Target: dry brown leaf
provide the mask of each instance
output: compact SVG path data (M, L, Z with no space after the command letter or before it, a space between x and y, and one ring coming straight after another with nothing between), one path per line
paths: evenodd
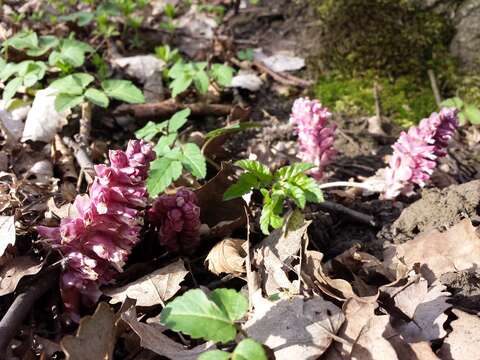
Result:
M25 276L37 274L43 267L43 263L39 261L28 256L19 256L21 257L12 258L0 267L0 296L8 294L15 290L20 280Z
M95 312L92 316L87 316L81 319L77 332L75 336L69 335L64 337L61 342L61 346L66 355L66 360L74 360L97 359L108 360L113 359L113 352L116 340L115 333L115 314L107 303L102 302L98 306Z
M445 336L446 332L443 328L444 323L448 317L444 312L452 306L446 302L450 293L443 291L447 288L439 283L429 287L426 279L414 276L414 278L401 288L393 286L388 286L382 287L381 291L388 293L392 297L396 307L412 321L406 321L398 319L395 327L403 336L406 341L411 342L429 341L441 338Z
M418 236L414 239L405 243L387 248L384 255L386 265L401 277L417 263L421 263L420 273L430 284L439 279L442 274L469 269L480 265L480 239L469 219L465 219L445 232L441 233L436 230Z
M125 301L126 298L135 299L138 306L150 306L158 304L163 304L174 295L180 288L179 284L183 281L188 272L185 268L183 260L179 259L178 261L151 273L133 282L121 287L113 289L107 289L103 291L107 296L113 297L110 302L113 304Z
M298 360L315 359L323 353L330 345L332 340L344 321L344 316L339 308L332 303L325 300L319 296L309 299L299 296L275 302L262 298L259 291L254 296L253 303L255 310L252 317L244 326L245 330L249 336L266 345L274 351L276 360Z
M453 330L446 338L438 353L439 357L443 360L455 360L478 359L480 358L479 348L480 340L480 316L472 315L454 308L453 313L459 318L451 323L451 326Z
M239 239L225 239L216 244L210 251L204 263L208 266L209 271L217 275L224 273L236 275L240 275L246 272L245 263L246 253L242 246L245 244L245 240Z
M165 357L176 360L196 360L200 354L206 351L215 349L215 345L211 343L206 343L189 350L162 333L164 331L164 327L159 324L147 324L138 322L135 307L132 307L121 315L122 320L126 322L139 337L141 341L141 346L158 354Z
M7 248L10 244L11 246L15 245L16 236L15 229L15 220L13 216L0 216L0 256L2 256Z
M389 315L375 315L374 311L377 306L376 302L368 301L362 301L359 299L352 298L346 301L343 307L346 320L339 332L338 335L352 344L335 342L334 347L329 353L326 359L341 359L364 360L400 360L396 352L392 345L383 335L388 329L389 325Z
M233 169L231 165L222 165L222 167L215 177L210 180L204 185L195 191L198 199L199 205L202 211L200 216L202 223L206 224L212 229L221 222L225 225L217 228L217 232L211 235L222 238L229 236L232 231L246 224L246 219L244 207L246 205L243 199L239 198L227 201L223 201L223 194L233 183L232 177L233 173Z

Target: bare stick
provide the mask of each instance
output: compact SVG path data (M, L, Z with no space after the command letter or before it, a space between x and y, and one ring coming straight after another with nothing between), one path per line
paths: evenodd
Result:
M75 158L80 166L81 170L84 174L88 182L91 183L95 175L93 163L90 159L85 149L79 144L74 141L70 138L64 136L63 141L64 143L73 150Z
M39 277L37 281L31 284L26 291L18 295L13 302L0 322L0 354L6 354L8 346L16 334L19 328L31 310L35 302L52 287L53 287L58 278L58 271L50 271Z
M434 72L432 69L428 69L428 74L430 81L432 89L435 99L437 105L440 109L442 100L440 93L436 79L436 77Z
M289 74L281 74L274 71L265 65L261 61L255 60L251 63L261 71L269 75L276 81L282 84L289 86L295 86L299 87L306 88L312 85L312 81L307 81Z
M375 81L373 89L373 93L375 101L375 106L376 116L380 122L382 119L382 107L381 102L379 85L378 85L377 81Z
M337 203L328 201L325 201L316 205L323 210L336 212L341 213L349 217L354 220L358 221L358 222L372 226L377 226L373 216L365 214L349 208Z
M132 114L135 118L146 119L157 119L160 117L167 117L182 109L189 108L193 115L213 115L224 116L229 115L232 109L231 105L218 104L198 103L187 104L177 103L173 98L168 100L156 103L140 104L125 104L120 106L115 110L114 114L119 115Z
M246 250L245 248L246 254L246 267L247 283L249 299L249 308L252 312L253 305L252 300L253 302L253 295L255 291L254 286L255 281L254 280L251 267L250 241L250 227L249 214L247 209L244 205L244 209L247 222L247 231Z
M82 104L81 108L82 114L80 121L80 127L78 136L78 140L81 145L88 147L90 139L91 128L92 108L90 102L87 101Z

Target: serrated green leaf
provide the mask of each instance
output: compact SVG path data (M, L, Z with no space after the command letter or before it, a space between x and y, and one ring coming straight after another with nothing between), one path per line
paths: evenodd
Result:
M55 110L58 112L62 112L81 104L84 100L84 99L83 95L73 95L62 93L60 93L56 96L55 101Z
M287 191L288 196L293 200L298 207L302 209L305 207L306 203L306 195L303 189L295 185L291 184L287 182L283 184L283 185Z
M210 295L210 299L217 304L217 305L228 317L232 322L239 320L244 316L248 309L248 301L243 295L232 289L221 288L213 291Z
M279 169L275 174L275 178L285 180L287 180L299 174L304 173L309 170L315 167L315 165L313 164L300 162L289 166L285 166Z
M206 160L200 149L196 144L192 143L189 143L182 145L182 150L183 156L181 161L184 165L197 179L201 179L205 178L206 174Z
M231 84L234 72L233 68L227 65L221 64L213 64L211 67L211 74L212 76L219 85L225 87L229 86Z
M87 100L96 105L105 108L107 108L109 104L109 100L107 96L104 92L94 88L88 88L85 93L84 95Z
M178 160L166 157L162 157L157 159L151 163L151 167L149 175L146 183L148 191L150 196L154 197L163 192L171 183L175 181L181 176L182 170L182 163Z
M213 341L225 343L234 339L236 335L237 331L229 316L213 301L208 298L202 290L198 289L193 289L178 297L171 302L167 304L161 313L161 322L172 330L179 331L188 335L195 339L202 338Z
M174 79L175 79L179 77L187 71L187 67L185 63L181 60L179 60L172 66L168 72L168 77Z
M175 113L168 121L168 132L170 133L177 132L187 121L192 111L188 108L182 110Z
M265 191L261 191L264 197L264 202L262 210L260 219L260 223L261 231L266 235L270 234L269 228L270 226L276 229L281 227L284 222L284 217L280 216L282 209L284 197L278 193L274 193L270 196L266 190Z
M188 74L184 73L171 82L169 86L172 92L172 97L174 98L178 95L182 93L189 88L193 81L193 78Z
M226 201L243 196L245 194L249 193L253 189L259 187L259 182L256 176L249 172L240 175L236 183L230 186L226 191L223 196L223 200Z
M463 112L465 115L469 122L475 125L480 124L480 110L476 106L469 104L467 104Z
M299 187L305 192L306 200L310 202L318 203L324 201L323 193L319 187L315 180L309 177L304 174L299 174L294 177L289 179L289 183L290 183Z
M161 137L158 142L154 148L155 152L159 157L162 156L169 151L170 151L170 148L175 141L177 137L177 133L172 133L174 134L169 134Z
M149 121L144 127L140 129L135 132L135 136L140 139L144 139L148 141L152 140L155 136L168 126L168 122L166 121L159 123L158 124L151 121Z
M226 360L230 359L230 353L224 351L218 350L211 350L213 351L208 351L199 355L198 360Z
M145 102L144 96L141 90L137 87L130 81L126 80L104 80L101 84L102 88L109 97L132 104L143 103Z
M196 89L202 94L204 94L208 92L209 83L209 79L207 73L203 70L199 70L201 71L196 72L194 77L193 79Z
M231 360L268 360L265 350L261 344L250 338L246 338L239 343L232 354Z
M253 160L240 160L236 162L235 161L235 165L243 169L251 172L260 180L265 183L271 182L273 178L273 177L268 167L261 163L257 161Z
M16 77L9 81L6 85L3 92L3 100L6 102L13 98L13 97L16 93L22 84L24 80L20 77Z
M261 124L257 122L240 122L242 123L238 123L225 126L226 127L216 129L209 132L204 136L208 140L213 139L213 138L227 134L233 133L252 128L257 128L261 127Z
M54 81L49 86L56 89L61 93L72 95L82 95L85 89L90 83L94 81L94 77L92 75L85 73L75 73L59 79Z

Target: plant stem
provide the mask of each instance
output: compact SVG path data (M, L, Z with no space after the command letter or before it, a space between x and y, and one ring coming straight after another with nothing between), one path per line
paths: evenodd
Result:
M320 190L321 189L325 189L335 187L355 187L364 189L372 191L375 191L372 185L358 182L340 181L335 182L327 183L319 185Z

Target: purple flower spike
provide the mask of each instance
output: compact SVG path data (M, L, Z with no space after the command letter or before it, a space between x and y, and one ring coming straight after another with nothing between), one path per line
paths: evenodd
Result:
M116 274L120 272L132 249L138 241L142 223L141 211L146 207L148 195L145 184L150 162L156 157L150 145L142 141L131 140L126 151L109 151L110 166L98 165L95 168L97 176L89 190L89 195L77 196L74 203L78 214L76 218L62 219L58 228L38 227L38 231L41 236L52 241L52 246L58 249L64 256L65 266L62 274L60 287L65 307L74 320L79 320L79 309L81 305L91 306L96 303L100 295L99 287L110 282Z
M194 250L197 246L200 240L199 231L201 223L199 218L200 216L200 210L195 193L187 189L179 189L175 195L164 195L157 197L148 213L149 219L153 225L157 227L159 232L159 242L163 245L170 251L184 251L188 252Z
M443 157L447 154L446 149L448 142L452 137L459 125L458 118L458 110L453 108L444 108L438 113L433 113L429 118L423 119L417 127L412 127L407 132L402 132L398 140L393 146L394 152L390 160L389 166L385 172L385 179L386 183L385 194L385 198L392 199L402 193L407 195L412 192L415 184L421 187L425 186L436 166L438 158Z
M299 98L294 102L290 119L290 123L296 126L296 132L298 133L299 149L299 156L303 161L316 165L316 167L310 171L310 175L319 181L322 178L325 167L332 162L337 152L332 148L335 137L336 124L333 124L329 127L326 126L328 121L331 117L331 113L327 109L322 106L318 100L311 100L308 98Z

